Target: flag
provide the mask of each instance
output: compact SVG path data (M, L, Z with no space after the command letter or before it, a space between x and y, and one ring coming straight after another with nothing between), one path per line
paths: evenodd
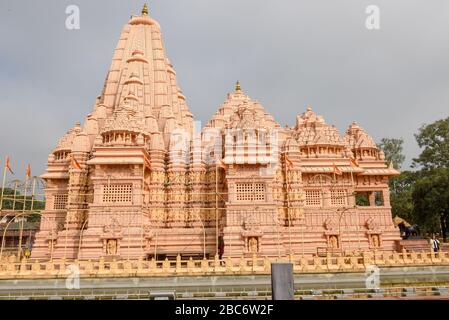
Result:
M285 155L285 162L287 166L287 167L292 168L293 166L293 162L289 159L287 155Z
M10 161L9 155L8 157L7 155L6 160L5 168L9 170L11 174L15 174L14 173L11 168Z
M30 178L31 174L31 169L30 164L28 164L26 170L26 177Z
M333 173L337 175L341 175L343 174L341 170L334 164L333 165Z
M359 167L358 161L353 157L349 157L351 167Z
M73 168L81 170L81 167L77 160L76 160L72 155L71 160L70 166Z
M217 160L216 165L221 168L226 169L226 164L222 161L224 160L219 159L221 160Z

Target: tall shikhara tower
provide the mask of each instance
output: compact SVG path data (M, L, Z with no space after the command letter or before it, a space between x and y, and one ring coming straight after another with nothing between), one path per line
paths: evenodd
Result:
M211 256L221 252L224 257L249 256L284 256L290 254L342 253L364 250L394 250L400 234L393 224L389 199L388 178L399 173L385 163L385 157L368 134L354 121L343 136L310 108L298 116L294 127L281 127L259 102L252 99L242 91L239 83L203 129L195 128L184 97L176 82L176 74L166 55L159 24L149 16L146 5L139 16L133 16L123 30L102 92L82 126L78 123L63 136L48 158L48 170L42 177L47 181L45 209L32 251L32 258L99 259L136 259L154 257L181 258Z
M146 5L139 16L133 16L123 29L101 94L97 99L92 112L86 117L84 127L78 124L62 138L53 153L49 156L47 173L42 176L49 182L46 191L47 206L33 250L33 255L37 257L48 256L48 247L55 257L99 257L104 252L123 254L122 248L127 247L126 254L132 257L143 255L146 240L152 237L149 227L151 213L157 213L163 216L167 199L164 187L171 133L179 131L188 142L192 133L192 115L188 109L185 99L176 81L176 73L166 55L159 24L148 15L148 9ZM168 171L178 170L169 165Z

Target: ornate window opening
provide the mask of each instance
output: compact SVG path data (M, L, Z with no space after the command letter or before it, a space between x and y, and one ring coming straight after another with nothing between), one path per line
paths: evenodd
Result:
M356 205L359 206L384 206L384 200L382 191L367 191L365 192L356 192L355 198L356 200Z
M322 205L322 200L321 191L319 190L307 190L305 191L306 197L306 206L313 207L321 207Z
M118 250L118 240L116 239L107 239L106 244L106 254L109 255L116 255Z
M107 185L103 185L103 195L102 199L104 203L131 203L132 201L132 184L111 184Z
M254 254L258 252L259 252L259 241L258 237L248 237L247 240L247 251Z
M375 206L384 206L384 202L383 195L382 191L375 191L374 194L374 198Z
M56 160L66 160L68 157L70 153L70 151L58 151L54 153L55 159Z
M54 197L53 209L56 210L65 210L67 206L68 200L68 194L55 194Z
M343 206L347 205L347 195L346 190L341 189L339 190L331 190L331 205L334 206Z
M339 249L340 247L340 239L339 235L333 234L332 234L328 236L327 240L328 244L328 248L332 250Z
M105 144L110 144L118 142L119 143L125 143L136 144L137 139L137 135L135 133L125 132L107 132L109 133L104 133L102 136L104 145Z
M370 245L373 248L378 248L382 245L381 244L380 234L374 233L369 235Z
M357 192L355 193L355 197L356 205L359 206L369 206L369 196L368 192Z
M266 197L265 195L266 193L266 188L265 183L237 183L236 186L236 200L239 201L265 201Z

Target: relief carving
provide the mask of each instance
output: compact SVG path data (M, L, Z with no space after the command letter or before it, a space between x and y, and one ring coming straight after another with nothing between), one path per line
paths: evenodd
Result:
M116 255L117 253L117 239L109 239L107 240L106 249L106 253L109 255Z
M258 248L258 238L256 237L249 237L248 240L248 251L252 253L257 253L259 251Z
M330 231L335 230L337 225L336 221L332 218L327 218L324 223L324 226L326 230Z

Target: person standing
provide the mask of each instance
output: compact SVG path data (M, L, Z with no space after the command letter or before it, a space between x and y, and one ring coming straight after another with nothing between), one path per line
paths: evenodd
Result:
M433 233L431 240L430 238L430 243L432 251L434 252L438 252L440 248L440 243L438 239L436 238L434 234Z
M219 236L219 242L218 247L219 259L222 260L222 257L224 253L224 241L223 236Z

